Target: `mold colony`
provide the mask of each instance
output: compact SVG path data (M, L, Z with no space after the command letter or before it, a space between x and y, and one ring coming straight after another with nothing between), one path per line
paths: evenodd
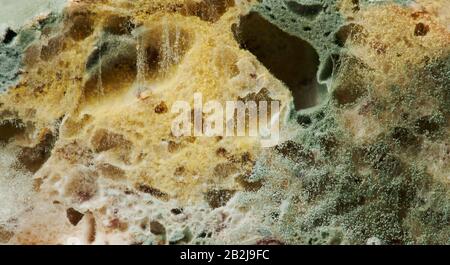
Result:
M0 85L4 92L0 96L0 166L1 198L0 237L1 243L20 244L58 243L69 244L207 244L222 243L333 244L378 242L392 244L424 243L449 243L448 190L450 166L448 159L450 79L449 60L450 35L441 14L435 12L436 6L446 8L446 1L417 1L416 5L389 3L372 4L367 1L302 1L156 0L152 1L85 1L73 2L61 12L39 17L15 34L6 34L0 47L0 70ZM175 100L191 100L194 92L201 92L205 100L272 99L280 101L285 119L282 126L282 144L262 150L252 138L174 138L169 130L174 116L169 110Z

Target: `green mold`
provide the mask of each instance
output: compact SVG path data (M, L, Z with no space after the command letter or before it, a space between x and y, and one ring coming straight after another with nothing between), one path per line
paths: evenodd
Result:
M335 34L344 22L336 7L337 1L331 0L313 1L315 0L291 0L287 1L271 0L264 0L253 8L253 11L258 13L263 17L284 31L291 35L298 37L311 44L316 50L320 60L319 75L319 82L326 82L330 75L327 71L330 63L329 58L334 54L338 54L341 48L334 42Z

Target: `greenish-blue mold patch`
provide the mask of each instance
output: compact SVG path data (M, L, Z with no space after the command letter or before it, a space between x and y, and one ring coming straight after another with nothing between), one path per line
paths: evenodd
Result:
M0 93L7 92L8 88L14 86L19 80L21 72L21 68L23 67L23 54L30 44L39 39L43 30L46 29L55 27L61 20L60 15L56 13L51 13L44 19L30 26L24 27L16 32L10 28L6 29L5 34L0 39Z
M265 19L256 12L252 12L241 20L239 26L235 31L236 37L239 41L242 47L253 53L262 64L277 78L282 81L291 89L294 99L294 104L297 109L305 109L313 107L319 104L323 99L326 94L326 87L320 85L317 81L316 76L320 62L319 56L314 48L307 42L302 39L287 33Z
M24 50L30 42L34 41L34 37L26 32L20 32L18 36L15 36L18 34L6 34L0 44L0 93L5 92L9 87L13 85L18 81L20 74L20 69L22 65L22 55Z
M17 48L8 46L4 44L0 44L0 93L5 92L8 87L12 85L18 80L20 67L21 63L21 52Z
M418 156L408 159L404 158L406 147L414 145L416 155L421 148L421 142L426 135L418 134L415 122L405 122L401 128L395 128L382 134L371 143L361 144L354 143L352 138L339 123L336 116L336 107L340 106L330 102L314 113L304 114L301 119L307 126L299 130L296 137L274 148L275 157L270 157L267 164L264 157L257 161L253 174L258 178L263 180L264 185L256 195L246 194L246 200L264 215L265 224L271 227L273 234L283 242L298 244L366 244L374 241L386 244L448 244L450 221L450 202L446 184L434 179L427 171L425 162ZM439 66L434 79L445 82L445 59L432 63L424 69L416 69L418 73L430 68L434 69ZM281 193L268 192L276 189L280 170L286 173L283 177L288 181L289 187ZM279 210L282 201L289 201L289 205L283 213ZM435 85L433 89L441 90L446 88ZM444 124L440 123L438 128L449 128ZM295 204L301 205L301 214ZM264 202L259 207L257 202Z
M334 54L338 54L341 48L334 43L335 34L344 22L344 20L337 9L337 1L333 0L287 0L283 1L275 0L263 0L260 4L256 5L253 10L278 27L288 33L304 40L311 44L317 50L321 64L319 73L327 66L327 59ZM328 74L319 74L320 81L325 81L331 76Z
M345 39L336 42L336 36L344 22L337 8L337 1L331 0L327 1L309 0L262 0L252 8L249 14L241 18L240 23L233 28L236 38L243 48L249 50L277 78L286 84L292 92L295 110L309 113L317 111L328 101L333 73L336 69ZM296 119L296 113L292 112L291 118Z

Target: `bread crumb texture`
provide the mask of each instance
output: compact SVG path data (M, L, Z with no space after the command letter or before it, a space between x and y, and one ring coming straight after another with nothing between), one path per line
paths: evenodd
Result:
M253 0L82 0L66 2L63 9L40 13L18 28L0 29L0 244L450 244L450 2L446 0L386 1L350 0L291 0L287 1ZM178 115L170 110L177 100L187 101L193 107L194 93L202 93L203 101L215 100L225 105L226 101L249 99L279 101L281 111L280 144L264 149L253 137L175 137L171 131L172 122Z

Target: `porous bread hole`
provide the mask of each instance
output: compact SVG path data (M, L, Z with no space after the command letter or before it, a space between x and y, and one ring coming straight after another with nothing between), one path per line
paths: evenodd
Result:
M6 143L9 141L14 137L25 133L26 131L26 127L22 120L17 119L14 119L10 120L5 120L0 122L0 143Z
M141 192L149 194L159 199L164 201L168 201L170 197L168 194L158 189L145 184L140 183L142 184L136 184L136 189Z
M182 145L183 144L172 141L169 141L168 144L168 152L170 153L174 153L181 149Z
M132 17L116 15L112 15L109 17L107 17L105 22L104 29L105 32L116 35L122 35L131 34L132 31L135 27Z
M227 150L225 148L221 147L216 150L216 155L219 157L226 158L229 154Z
M96 164L96 168L103 177L109 178L115 180L121 179L125 178L125 171L122 169L116 166L112 165L108 163L101 163L97 165Z
M178 215L183 213L183 209L181 208L173 208L172 210L171 208L171 213L175 215Z
M150 224L150 230L152 234L157 235L165 235L166 233L166 229L160 222L156 221L151 221Z
M303 114L301 114L297 116L297 123L303 127L305 128L309 127L312 123L312 120L310 116Z
M73 208L68 208L66 211L66 215L70 223L74 226L76 226L81 220L84 216L84 214L79 212Z
M148 219L147 217L145 218L140 222L139 226L142 230L146 230L148 227Z
M414 135L412 131L408 128L402 127L396 127L392 130L391 135L392 139L397 143L404 147L417 147L419 144L419 138Z
M212 232L204 231L203 231L197 235L197 238L211 238L212 234Z
M356 12L360 10L360 5L359 0L351 0L351 2L353 5L352 9L355 13Z
M95 46L93 50L87 58L86 65L86 70L89 71L99 66L100 63L103 63L102 58L107 56L110 51L110 47L117 43L115 43L111 40L105 39L107 40L100 39ZM114 53L117 54L117 51ZM99 69L94 69L97 70Z
M363 26L355 23L348 23L350 24L343 25L335 34L335 42L338 46L342 47L346 46L345 45L348 40L352 41L352 43L363 43L367 37L368 35L367 31L365 30Z
M91 35L94 31L94 21L92 18L92 14L88 13L90 12L84 12L86 11L80 12L76 11L68 15L67 23L70 23L70 27L68 31L69 36L75 41L79 41L83 40Z
M137 70L137 57L135 43L129 40L118 40L104 41L100 42L88 58L86 67L89 72L89 78L86 82L84 88L85 97L89 98L103 96L111 92L124 90L136 80Z
M8 44L12 42L17 35L17 33L13 30L10 28L9 27L6 31L5 35L4 33L3 41L1 41L5 44Z
M332 98L336 100L337 104L340 106L345 106L350 105L356 102L367 94L368 90L365 79L368 74L369 74L367 66L358 59L354 57L345 56L340 60L339 64L339 68L333 87Z
M49 39L47 45L43 46L41 49L40 58L44 61L48 61L52 59L61 52L64 48L64 36L58 35L60 36L56 36Z
M180 63L186 53L190 49L192 40L190 33L181 26L172 24L166 20L159 25L153 26L142 33L138 38L138 60L137 64L139 77L147 79L156 79L160 77L165 77L170 71L172 67Z
M93 147L94 151L98 153L107 151L119 147L124 149L128 149L131 147L132 143L123 136L123 135L111 132L105 129L100 129L96 130L92 138L91 139L91 144Z
M436 132L440 129L441 125L438 121L433 120L433 116L426 116L419 118L415 123L415 128L417 133L423 135L430 135Z
M414 35L417 36L426 36L430 29L429 25L427 25L423 23L419 23L415 26Z
M226 204L233 196L236 192L235 190L225 189L213 189L206 192L204 197L207 202L211 208L215 209L226 205Z
M155 113L159 114L163 114L168 112L168 108L165 102L163 101L155 107Z
M309 19L313 19L322 12L324 8L322 5L318 4L309 4L311 5L306 4L302 4L295 1L287 1L286 4L289 10L296 14Z
M285 83L290 89L294 98L294 102L297 110L307 109L321 104L324 99L324 95L326 92L326 86L319 84L316 77L320 62L319 57L315 49L307 42L299 38L288 34L266 20L257 13L251 12L250 14L242 18L238 27L235 27L235 37L242 47L253 53L262 64L277 78Z
M34 147L26 147L22 149L18 156L18 162L28 170L33 173L37 172L42 166L49 158L51 154L52 150L57 139L53 134L49 132L44 137L39 144Z
M341 12L341 14L345 15L349 20L353 19L356 13L361 10L360 0L339 0L337 4L337 11Z
M174 175L177 176L181 176L186 172L186 168L184 166L180 166L176 168L174 172Z
M220 19L221 16L231 7L235 6L235 0L200 0L202 1L188 0L185 4L181 10L181 14L188 16L196 16L205 21L211 22L215 22Z
M66 177L67 182L64 188L64 195L68 196L74 200L74 202L81 203L89 200L97 194L98 188L97 179L97 175L94 171L82 168L74 168Z

